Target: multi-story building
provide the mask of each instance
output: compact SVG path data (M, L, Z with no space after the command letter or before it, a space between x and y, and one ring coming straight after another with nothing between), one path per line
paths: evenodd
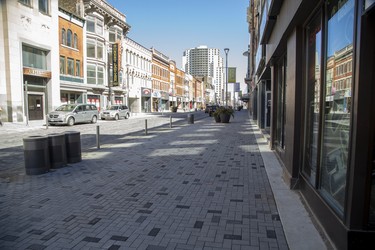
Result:
M151 102L152 84L151 80L152 74L152 52L148 49L129 38L125 37L123 43L124 41L123 50L123 65L124 69L123 80L123 85L126 90L129 90L127 105L129 106L131 112L137 113L142 112L151 112Z
M85 43L84 26L85 21L83 18L83 14L82 9L83 5L82 1L59 1L59 54L60 76L60 104L77 103L83 103L84 98L87 91L87 87L84 83L83 71L83 64L86 53L84 47Z
M1 10L0 15L0 20L2 24L0 28L0 72L0 107L2 107L2 120L12 122L29 122L29 120L42 120L49 111L60 102L59 63L58 39L59 39L58 5L57 1L43 0L38 1L24 0L13 1L1 1L0 6Z
M225 71L223 67L223 59L220 55L220 49L209 48L206 46L200 46L195 48L189 49L184 51L182 59L182 68L186 73L190 74L195 77L212 77L213 83L215 87L215 92L217 95L219 100L223 101L223 91L225 79L224 75Z
M114 103L121 104L125 102L126 98L126 90L122 85L122 77L124 69L121 62L121 58L123 39L130 27L126 22L126 16L110 5L104 0L83 0L86 22L86 68L84 76L87 81L87 92L85 100L86 102L94 104L99 108L103 108ZM117 61L114 62L113 53Z
M175 85L177 106L179 109L183 109L184 108L184 104L185 86L185 73L183 70L176 68L175 71Z
M205 106L204 99L203 93L204 93L202 81L196 78L194 78L193 81L193 108L197 109L201 109Z
M252 90L253 118L260 128L270 127L270 145L282 164L284 179L291 188L298 189L305 202L328 237L337 249L367 249L372 245L375 233L375 99L374 81L375 77L375 2L364 0L334 0L330 1L310 0L251 0L249 6L250 55L253 59L249 67L251 75L247 77Z
M159 51L151 47L152 57L152 109L151 111L155 112L160 111L169 110L169 100L170 78L170 58Z

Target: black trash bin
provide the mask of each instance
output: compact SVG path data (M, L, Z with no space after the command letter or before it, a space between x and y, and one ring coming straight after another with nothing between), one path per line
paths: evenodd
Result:
M27 175L37 175L49 172L50 168L49 150L48 143L48 136L30 136L23 139L24 150L24 154L25 170Z
M188 114L187 118L188 120L188 124L194 124L194 114Z
M81 147L80 132L74 131L68 131L66 132L65 133L65 140L66 146L67 162L70 163L74 163L79 162L82 160L81 153Z
M64 167L67 163L67 155L66 150L65 135L61 133L53 133L55 134L50 134L48 135L49 149L49 156L50 160L51 168L59 168Z

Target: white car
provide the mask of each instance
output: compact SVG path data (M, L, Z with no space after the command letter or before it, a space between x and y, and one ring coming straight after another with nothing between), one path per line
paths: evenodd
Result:
M102 111L100 114L100 116L102 120L107 119L112 119L117 120L123 117L126 119L130 117L130 113L128 107L125 105L113 105L107 109Z

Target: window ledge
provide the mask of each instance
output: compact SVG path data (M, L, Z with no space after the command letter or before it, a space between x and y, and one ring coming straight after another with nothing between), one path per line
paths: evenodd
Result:
M79 52L79 50L73 47L68 46L64 44L60 44L62 47L73 50L77 52Z

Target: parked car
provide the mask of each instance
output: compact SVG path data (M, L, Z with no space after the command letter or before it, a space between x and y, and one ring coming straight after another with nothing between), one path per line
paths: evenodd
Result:
M99 115L99 113L96 106L92 104L65 104L58 107L55 111L48 113L48 123L51 125L58 125L65 124L71 126L77 123L83 123L87 122L96 123Z
M102 120L107 119L112 119L117 120L123 117L126 119L130 117L130 113L128 107L125 105L112 105L112 106L107 109L108 110L103 110L100 115L100 116Z

